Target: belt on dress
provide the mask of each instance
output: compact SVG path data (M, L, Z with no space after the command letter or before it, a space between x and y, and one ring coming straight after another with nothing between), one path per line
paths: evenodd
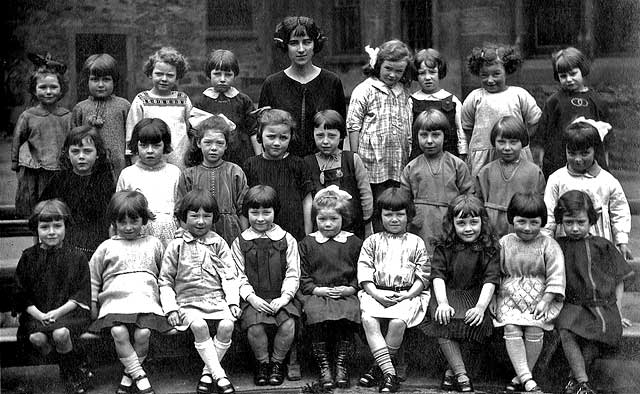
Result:
M385 290L389 290L397 292L400 291L404 291L408 290L413 286L408 285L398 286L384 286L376 285L377 289Z

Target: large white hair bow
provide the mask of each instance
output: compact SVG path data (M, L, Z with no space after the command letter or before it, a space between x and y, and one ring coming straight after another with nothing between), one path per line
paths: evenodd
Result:
M379 51L379 47L375 48L375 49L368 45L365 46L365 51L369 56L369 64L373 69L377 60L377 55Z
M353 197L349 193L343 190L339 189L339 187L335 185L331 185L322 189L316 193L315 200L321 197L330 196L335 195L335 197L341 199L349 200Z
M583 122L589 124L597 130L601 140L602 141L612 128L611 124L603 121L597 121L592 119L588 119L583 116L580 116L573 121L572 124Z

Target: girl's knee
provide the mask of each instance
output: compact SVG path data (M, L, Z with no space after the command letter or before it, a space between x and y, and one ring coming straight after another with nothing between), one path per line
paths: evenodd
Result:
M523 337L523 331L521 327L516 325L509 324L504 326L504 338L519 338Z
M206 340L209 336L210 338L209 327L204 319L196 319L190 323L190 328L194 335L197 340L201 341Z
M288 335L294 335L295 331L295 321L293 318L289 318L279 326L278 331L280 333Z
M29 340L32 345L38 348L42 347L47 345L48 341L46 334L38 332L39 333L34 333L29 336Z
M524 336L527 341L531 341L535 342L543 340L544 332L541 328L537 327L529 326L531 327L526 327L524 332Z
M57 329L52 332L52 337L53 341L57 344L65 344L71 341L70 331L65 327L61 328Z
M250 326L247 331L247 334L249 338L256 338L261 337L266 335L266 333L263 325L261 324L257 324Z
M234 327L234 323L230 320L225 319L220 321L217 328L216 335L218 339L224 342L227 342L231 337L233 333Z
M136 328L134 332L134 339L136 343L141 343L148 342L150 338L151 332L151 330L146 328Z
M129 339L129 332L126 326L119 325L121 326L113 326L110 330L110 332L112 336L115 341L128 341Z
M362 325L365 331L366 331L379 328L380 326L378 319L367 315L362 315L361 320Z
M392 332L403 332L406 328L406 324L403 320L399 319L391 319L389 323L388 330Z

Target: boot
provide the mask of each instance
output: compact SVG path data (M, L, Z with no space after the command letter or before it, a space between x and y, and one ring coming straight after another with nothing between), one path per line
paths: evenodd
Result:
M338 388L348 388L350 385L348 372L347 367L347 362L348 358L351 348L351 342L342 340L344 341L338 341L337 346L335 360L336 366L336 370L335 383Z
M327 346L326 342L313 342L312 347L314 356L320 369L319 384L325 389L333 389L334 387L333 379L331 369L328 358L327 351Z

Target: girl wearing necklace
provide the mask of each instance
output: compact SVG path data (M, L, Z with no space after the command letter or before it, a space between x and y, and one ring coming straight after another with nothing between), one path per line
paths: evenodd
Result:
M425 243L429 255L433 255L434 247L434 241L442 235L442 220L447 211L448 202L460 194L473 194L473 182L466 164L460 159L449 152L443 151L444 137L451 127L445 114L436 109L430 109L419 114L414 123L413 128L423 154L408 163L401 175L401 187L411 193L416 209L416 214L409 226L409 231L421 236Z
M524 123L518 118L514 116L504 116L493 126L490 136L491 143L494 148L498 158L484 166L479 172L476 178L475 195L483 200L491 224L499 238L513 231L513 226L507 221L507 208L513 195L518 192L533 192L543 196L545 189L545 181L543 173L537 165L530 161L521 159L520 152L529 142L528 134Z
M192 146L185 158L185 164L188 166L181 175L178 187L178 198L181 198L193 189L200 189L207 190L216 200L219 210L219 219L214 223L213 230L218 234L230 245L240 233L248 227L248 221L239 219L243 200L248 189L245 173L237 164L222 159L228 147L230 133L235 126L232 122L220 115L213 115L200 123L194 131L194 137Z
M313 118L314 130L314 140L319 152L303 157L311 173L316 191L331 185L335 185L352 195L352 217L348 226L344 226L346 231L352 232L362 239L372 234L371 219L373 211L373 198L366 169L360 157L354 152L341 150L339 146L347 134L344 119L336 110L324 110L317 113Z

